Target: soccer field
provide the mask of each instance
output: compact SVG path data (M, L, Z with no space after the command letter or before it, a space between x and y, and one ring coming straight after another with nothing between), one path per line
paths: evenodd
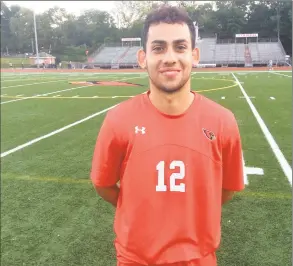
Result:
M36 74L2 73L1 84L1 205L1 266L35 265L46 266L98 266L115 266L115 258L113 225L114 209L97 195L89 179L89 175L94 146L99 129L107 111L113 106L148 89L148 79L146 73L48 73ZM222 240L220 248L217 253L219 266L288 266L292 264L292 193L291 167L292 155L291 131L292 103L292 72L239 72L203 73L192 73L192 89L232 110L237 119L242 137L246 188L243 192L237 194L232 201L223 207L222 232ZM142 86L107 86L83 84L68 84L72 81L116 81L134 83Z

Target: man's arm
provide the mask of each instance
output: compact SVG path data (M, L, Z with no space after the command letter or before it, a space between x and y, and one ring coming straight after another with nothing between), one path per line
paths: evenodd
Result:
M244 170L243 163L241 139L239 129L234 114L227 122L226 120L226 125L223 129L223 145L222 158L223 172L222 195L222 205L226 203L232 199L235 192L240 191L244 189Z
M100 129L97 139L93 156L91 174L90 174L93 185L99 196L116 207L119 196L120 186L117 184L120 178L120 174L121 166L124 156L124 146L122 145L121 136L119 136L117 132L114 131L114 126L111 120L108 115L107 115Z
M103 199L111 204L115 207L117 207L117 203L119 196L120 189L118 185L116 183L115 185L108 187L101 187L95 186L95 188L99 196L103 198Z

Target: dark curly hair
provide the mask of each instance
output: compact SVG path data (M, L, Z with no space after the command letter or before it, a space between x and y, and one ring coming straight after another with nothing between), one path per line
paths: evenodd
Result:
M167 5L163 5L155 9L148 14L145 20L143 30L142 36L143 46L144 51L146 51L146 45L148 37L148 32L151 25L162 23L174 24L177 23L183 23L187 24L188 27L190 32L191 37L192 49L196 48L195 47L195 28L193 22L186 11L180 8L172 6Z

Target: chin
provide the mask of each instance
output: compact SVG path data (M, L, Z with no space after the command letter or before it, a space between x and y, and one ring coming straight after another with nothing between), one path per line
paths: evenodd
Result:
M176 82L163 82L160 84L159 84L158 88L163 91L170 93L172 93L182 90L186 82L180 81L182 82L178 82L178 81Z
M180 91L182 88L182 86L174 86L162 85L158 87L160 90L165 92L168 93L172 94L173 93Z
M151 81L151 82L157 89L163 92L170 94L175 93L182 90L188 81L188 77L185 81L185 79L179 79L179 78L172 80L164 80L157 78L155 78L153 79L150 74L149 77Z

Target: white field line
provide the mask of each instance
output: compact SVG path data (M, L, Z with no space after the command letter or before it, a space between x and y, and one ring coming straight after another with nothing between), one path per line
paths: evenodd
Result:
M56 76L54 77L42 77L31 79L30 77L29 79L27 78L9 79L5 79L7 80L3 79L2 78L1 83L6 82L10 82L23 81L27 81L38 80L42 79L46 81L47 80L53 79L55 80L59 78L60 78L60 76Z
M1 83L6 82L23 82L37 80L41 80L45 82L52 80L67 80L69 78L73 78L75 77L71 77L67 76L69 77L51 76L53 77L40 77L32 79L30 78L26 78L10 79L5 79L7 80L2 79L1 82ZM80 77L83 78L85 77ZM10 85L9 87L11 87Z
M1 153L1 158L20 150L31 145L44 139L48 138L61 132L65 130L75 126L86 121L95 117L113 108L119 104L117 104L102 110L89 116L75 122L63 127L49 133L40 137L34 139L16 147L5 152Z
M42 96L46 96L57 93L62 92L69 91L77 89L86 87L90 87L94 85L86 85L88 86L83 86L77 87L61 90L56 91L49 93L42 94L38 94L36 95L23 98L12 100L1 102L1 105L4 104L20 101L34 98Z
M5 152L1 153L1 158L2 158L8 155L24 148L42 140L50 137L61 132L74 126L84 122L109 110L119 105L119 103L117 104L102 110L87 117L83 119L77 121L73 123L58 129L40 137L34 139ZM126 78L122 80L128 79L132 79L130 78Z
M55 79L59 78L63 78L65 77L56 76L52 77L46 77L30 78L29 77L27 78L22 77L16 78L18 77L14 78L8 78L10 79L5 78L5 80L2 76L1 83L6 82L10 82L15 81L13 82L19 81L23 81L38 80L42 79L44 80L51 79L55 78Z
M232 71L226 70L228 71L212 71L214 72L206 71L199 71L193 70L192 74L193 73L202 74L223 74L221 73L225 74L238 73L245 74L262 73L272 73L272 71L265 70L263 71L246 71L248 70L244 71L245 70L240 71L238 70ZM281 70L279 71L278 69L278 72L288 73L292 73L292 71Z
M292 78L292 76L287 75L275 72L269 72L276 75L279 75L287 77Z
M256 71L251 70L251 71L244 70L238 71L240 70L228 71L230 70L224 71L198 71L195 67L193 70L192 68L192 73L214 74L229 73L227 74L234 73L247 73L245 74L254 73L271 73L274 71L264 70L258 70L260 71L254 70ZM90 73L79 71L81 72L74 72L75 75L80 74L85 76L100 75L135 75L148 74L145 72L96 72ZM17 75L27 76L28 75L34 75L39 76L44 75L49 76L54 74L46 73L40 73L32 72L30 73L22 74L2 75L2 78L10 77L14 77ZM75 76L69 72L64 71L66 72L59 71L61 72L56 72L56 75ZM286 73L292 73L292 71L288 70L276 70L277 72Z
M278 161L281 167L291 186L292 186L292 169L273 137L260 115L248 96L246 92L235 75L231 73L236 81L242 92L244 96L260 127L272 150Z
M61 81L68 80L71 78L74 82L74 80L84 79L86 77L71 77L73 78L69 77L60 79L60 77L55 77L53 81L46 81L34 83L28 84L13 85L11 86L1 87L1 91L2 89L11 88L25 86L35 85L47 83L57 82ZM108 75L104 76L100 77L102 78L107 78L110 76ZM27 81L25 80L16 80L19 81Z
M114 73L116 72L93 73L89 73L77 72L77 73L73 75L69 73L61 72L60 73L56 73L56 75L49 75L49 73L43 75L31 73L29 73L29 75L23 75L25 74L19 75L23 77L31 75L34 77L22 78L18 78L19 74L18 75L8 76L4 77L2 74L1 78L1 82L11 81L16 80L14 81L19 81L34 80L31 78L38 79L75 79L79 77L82 78L105 78L105 77L109 78L115 76L119 77L127 75L128 76L130 75L139 77L144 76L147 74L143 72L139 73L132 72L134 73L128 72L124 73L120 72Z
M48 93L43 94L39 94L32 96L19 99L12 100L1 102L1 106L3 104L15 102L25 100L34 98L42 96L46 96L57 93L67 91L73 90L81 88L94 86L96 85L86 85L88 86L84 86L72 88L61 90L56 91ZM134 79L139 77L130 77L132 78L127 78L116 80L112 80L115 81L120 81Z
M60 75L61 73L53 75L44 75L42 76L38 75L34 75L32 72L30 77L30 75L21 75L9 76L9 78L4 77L2 76L1 82L16 81L23 81L32 80L49 79L68 78L73 78L77 76L89 77L93 76L93 75L89 76L90 75L84 75L83 73L79 73L76 75ZM95 76L101 76L105 75L104 73L102 74L94 75Z
M63 80L69 80L67 79L60 79L58 80L50 81L40 82L28 84L15 85L11 86L1 87L1 91L3 89L17 87L28 86L41 84L48 83L59 82Z
M258 70L260 71L254 70L256 71L243 70L239 71L239 70L232 71L226 70L228 71L212 71L214 72L206 71L196 71L197 69L195 68L193 68L192 71L192 73L198 73L196 74L204 73L208 74L209 73L226 73L230 74L231 72L236 73L240 72L247 73L264 73L268 72L270 73L273 71L265 70ZM105 72L101 73L94 73L98 75L101 74L107 74L120 75L131 74L135 75L144 74L148 74L145 72ZM285 72L290 73L293 71L287 70L275 70L279 72ZM84 73L82 72L77 72L80 73ZM65 73L67 72L63 72L63 74ZM201 68L200 68L199 69L203 69Z

